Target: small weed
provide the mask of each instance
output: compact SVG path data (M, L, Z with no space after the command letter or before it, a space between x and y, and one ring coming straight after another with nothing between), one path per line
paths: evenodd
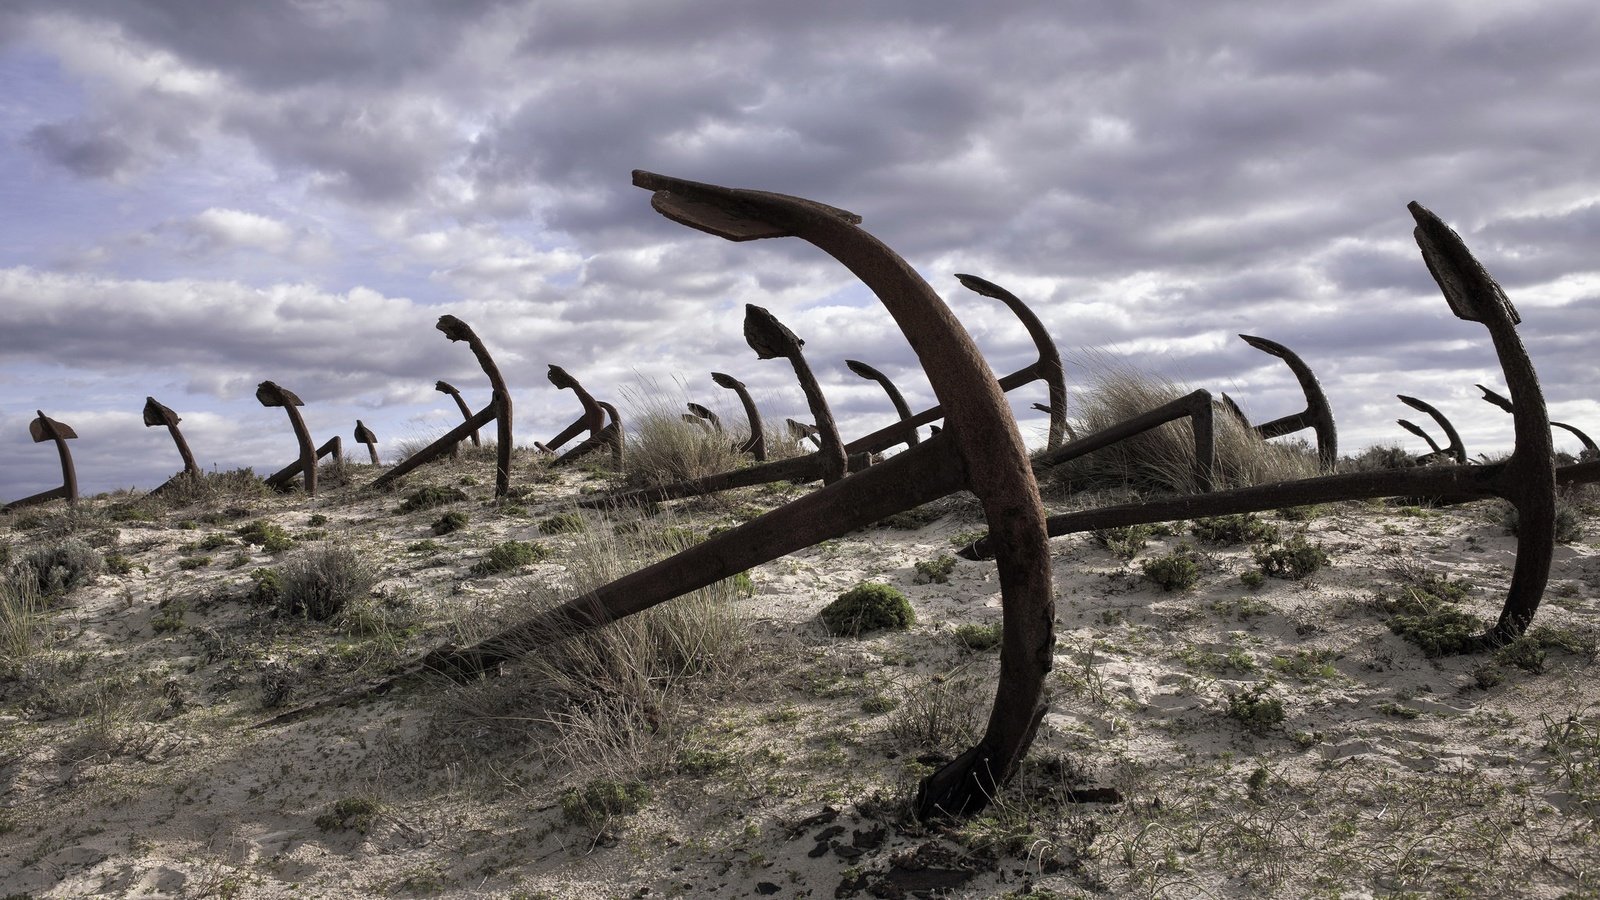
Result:
M889 717L886 727L890 736L902 744L939 750L948 749L968 743L975 738L984 701L976 681L965 677L935 676L917 684L906 692L904 699Z
M1279 530L1276 525L1262 520L1252 512L1197 519L1191 524L1190 531L1196 538L1211 543L1226 545L1235 545L1245 543L1276 543L1279 539Z
M539 522L537 527L543 535L554 535L578 532L584 530L586 526L584 518L576 512L564 512L549 517Z
M192 570L209 566L212 561L212 557L208 556L181 557L177 563L179 570Z
M309 550L282 567L281 593L279 598L280 608L289 615L304 615L317 621L326 621L341 611L348 602L366 594L376 580L376 575L361 557L345 547L331 546Z
M970 652L983 652L1000 647L1003 635L1002 626L999 622L985 625L967 623L956 627L953 632L957 645Z
M1574 543L1584 536L1584 519L1581 509L1558 496L1555 509L1555 541L1562 543ZM1501 523L1507 534L1517 536L1519 528L1519 513L1515 507L1508 503L1501 507Z
M1254 590L1260 588L1265 582L1265 576L1260 570L1248 570L1240 573L1240 582L1247 588Z
M448 511L431 525L431 530L436 535L443 535L459 531L468 524L469 518L466 513L458 511Z
M401 502L400 512L408 513L468 500L467 495L458 488L433 486L429 485L415 490Z
M1195 647L1186 647L1177 652L1176 658L1191 670L1219 676L1247 674L1257 671L1258 665L1252 657L1240 647L1231 647L1225 652L1210 651Z
M470 569L474 575L488 575L502 573L539 562L548 557L548 549L536 542L525 542L512 540L496 544Z
M1407 585L1394 598L1380 593L1376 599L1378 607L1388 615L1387 623L1391 631L1419 647L1427 657L1436 657L1474 651L1481 645L1480 637L1486 626L1479 618L1454 606L1452 600L1415 585Z
M252 584L248 597L254 602L265 604L277 604L281 600L283 593L283 578L276 569L258 568L251 573Z
M336 801L324 812L315 818L314 823L320 831L325 832L350 829L363 833L368 832L381 812L381 806L375 799L365 796L351 796Z
M262 547L267 553L278 554L293 546L294 541L287 531L280 526L263 520L256 520L238 528L236 534L248 544Z
M947 582L956 565L956 557L946 554L931 560L918 561L914 566L915 570L914 582L919 584L936 583L942 584Z
M1321 544L1309 544L1303 535L1296 535L1281 546L1258 551L1255 558L1263 574L1270 577L1296 580L1303 579L1330 563L1330 558Z
M1299 522L1309 522L1315 520L1323 511L1322 505L1318 504L1281 508L1276 511L1277 516L1288 521Z
M637 781L621 781L605 778L591 780L580 789L574 788L567 790L561 798L562 811L568 822L597 830L605 829L614 818L634 814L653 799L653 794L647 786Z
M113 575L123 575L130 574L136 566L129 557L119 553L112 553L105 556L104 561L106 572Z
M310 516L308 520L308 526L313 528L322 526L327 524L329 520L327 515L318 513Z
M189 608L186 600L179 598L167 598L160 603L157 611L152 618L151 625L154 632L158 633L171 633L179 631L184 627L184 617Z
M76 538L69 538L34 549L23 558L18 569L18 577L32 581L42 595L48 597L66 593L86 582L104 569L103 555Z
M915 614L909 602L902 593L888 585L866 582L858 585L844 593L822 610L820 616L826 629L835 636L855 636L865 632L884 629L907 630L915 623Z
M1189 590L1199 582L1200 568L1191 549L1184 545L1173 552L1147 561L1141 566L1145 577L1159 585L1164 591Z
M1271 682L1262 682L1249 689L1238 692L1229 691L1226 715L1253 733L1263 734L1282 723L1286 717L1282 699L1269 695Z
M1097 544L1119 558L1132 559L1146 546L1153 533L1152 527L1148 525L1134 525L1092 531L1091 537Z
M1273 670L1308 681L1335 677L1338 673L1331 661L1339 657L1336 652L1329 650L1295 650L1292 656L1273 656L1270 662Z

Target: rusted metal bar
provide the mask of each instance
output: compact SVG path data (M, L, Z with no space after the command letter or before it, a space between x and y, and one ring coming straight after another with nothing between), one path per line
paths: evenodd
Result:
M734 391L738 397L746 414L750 435L749 439L737 448L739 453L751 453L758 462L763 462L767 459L764 427L761 416L744 383L724 373L712 372L711 376L714 382L724 388Z
M281 471L264 481L270 487L281 490L294 473L304 472L304 487L308 496L315 497L317 488L316 452L309 432L298 410L304 404L296 395L271 381L264 381L257 386L256 397L264 407L282 407L286 410L299 447L299 464Z
M910 410L902 394L889 378L879 370L861 361L847 359L844 364L853 373L863 378L877 382L887 394L901 421L911 418ZM917 430L913 427L906 439L907 447L915 446L920 440Z
M1254 426L1254 430L1264 439L1270 439L1310 428L1315 432L1321 470L1326 473L1335 471L1338 459L1337 433L1332 411L1318 380L1308 365L1294 352L1282 344L1261 337L1239 334L1240 338L1253 347L1280 359L1287 364L1297 379L1307 403L1306 410Z
M1398 399L1407 405L1432 417L1445 433L1449 442L1443 451L1453 457L1458 464L1465 465L1467 461L1467 453L1460 437L1453 425L1441 412L1431 405L1417 398L1405 395L1397 395ZM1435 451L1439 450L1435 444ZM1430 446L1434 443L1430 440Z
M686 406L692 416L698 420L702 420L708 423L711 429L717 434L723 434L724 430L719 416L706 406L689 401Z
M1551 427L1565 430L1572 434L1579 440L1585 451L1592 453L1600 453L1600 448L1586 433L1571 425L1566 423L1551 421ZM1477 386L1485 395L1482 399L1499 407L1508 413L1514 412L1511 401L1481 384Z
M500 371L482 342L467 324L452 315L444 315L437 321L436 326L450 341L466 341L491 383L492 393L490 404L426 447L389 469L372 482L375 487L385 487L416 468L453 450L460 442L491 421L497 421L497 454L496 497L505 497L509 492L509 479L512 442L512 401Z
M706 434L710 435L715 433L710 423L699 417L689 413L681 414L681 419L685 424L689 424L694 426Z
M290 483L294 477L303 471L303 462L298 459L263 481L267 484L280 492L289 489ZM318 460L327 457L337 460L342 459L342 437L335 435L314 451L314 457Z
M371 464L375 466L379 464L379 457L375 445L377 441L375 434L358 418L354 432L354 437L356 441L366 446L369 452Z
M34 505L56 499L64 499L70 504L76 504L79 498L78 485L73 461L66 440L78 438L75 431L68 425L49 418L40 410L36 410L37 418L30 423L29 429L32 440L36 443L52 440L57 450L62 473L62 485L0 506L0 510L11 510Z
M145 427L166 426L180 454L183 464L182 474L198 476L201 472L186 441L178 427L182 419L172 410L159 403L152 397L148 396L142 412Z
M820 450L821 442L820 431L817 426L799 421L789 417L786 421L786 426L789 436L798 443L808 439Z
M594 399L575 378L560 366L550 364L547 376L549 381L559 389L569 389L573 391L583 408L581 415L548 442L535 444L539 449L553 453L581 431L588 430L590 439L596 436L604 426L604 414Z
M802 352L805 343L764 308L747 303L744 327L746 341L760 359L783 358L790 362L815 421L815 433L806 435L818 443L823 481L825 485L844 477L847 472L847 453L840 438L830 408ZM792 430L797 423L789 419Z
M450 340L466 342L490 381L492 390L491 406L494 410L497 430L496 498L503 498L508 495L513 435L513 407L509 391L497 366L481 340L467 324L452 315L443 315L435 326Z
M1197 489L1203 492L1210 491L1214 486L1214 405L1209 391L1199 389L1137 416L1068 443L1054 451L1042 454L1033 461L1037 468L1050 468L1185 417L1189 420L1193 437L1194 459L1193 477Z
M462 415L464 421L472 418L471 410L457 389L447 382L440 380L436 382L435 389L452 397ZM478 433L475 429L470 435L470 440L474 446L480 446L480 439Z
M553 461L551 466L559 466L568 464L603 447L611 449L614 466L620 470L623 458L623 431L620 416L612 404L602 401L595 401L597 406L609 419L608 423L601 429Z
M1423 429L1418 425L1408 420L1400 419L1396 423L1412 434L1421 438L1430 446L1431 450L1429 456L1436 455L1445 455L1445 450Z
M957 274L956 278L967 288L983 296L999 300L1021 321L1034 343L1039 355L1037 361L1026 368L1035 378L1045 381L1048 389L1049 404L1041 410L1049 414L1050 422L1046 450L1051 451L1060 446L1064 440L1076 439L1066 419L1067 401L1064 368L1052 338L1041 321L1027 305L1008 290L975 275Z
M1550 427L1536 372L1515 328L1521 318L1496 282L1468 250L1457 233L1415 201L1407 206L1417 223L1414 235L1430 273L1456 317L1482 324L1489 333L1511 395L1516 444L1510 458L1499 464L1418 468L1321 476L1313 479L1256 486L1202 496L1188 496L1051 517L1047 526L1052 536L1088 530L1353 499L1400 496L1430 496L1455 502L1494 495L1511 502L1518 512L1517 558L1501 614L1481 642L1496 647L1524 633L1535 615L1547 580L1554 547L1556 470L1553 463ZM1600 480L1600 464L1582 463L1561 468L1561 484ZM960 552L969 558L981 558L991 544L980 540Z

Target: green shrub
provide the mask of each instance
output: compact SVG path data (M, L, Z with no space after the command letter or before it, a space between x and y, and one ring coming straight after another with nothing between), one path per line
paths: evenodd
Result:
M1307 577L1329 563L1331 559L1320 544L1309 544L1303 535L1296 535L1281 546L1259 551L1254 555L1262 573L1270 577L1297 580Z
M1147 524L1095 530L1091 534L1092 539L1100 546L1119 558L1132 559L1146 546L1153 533L1153 528Z
M586 526L584 518L576 512L564 512L548 517L538 523L538 530L545 535L555 535L582 531Z
M212 558L208 556L196 556L192 557L184 557L179 559L177 565L180 570L191 570L201 568L210 565Z
M971 623L957 626L954 630L955 639L962 648L972 652L981 652L996 648L1002 643L1003 635L1002 625L998 623L983 625Z
M1240 581L1246 587L1253 590L1261 587L1264 583L1265 576L1259 570L1248 570L1240 573Z
M282 598L284 585L282 575L275 569L260 568L251 573L252 586L248 596L253 601L264 604L278 604Z
M427 509L467 500L467 495L458 488L434 486L430 485L415 490L401 503L400 510L406 513Z
M821 611L821 618L826 629L835 636L854 636L870 631L886 629L907 630L915 623L915 615L910 603L901 592L888 585L867 582L860 584L845 592Z
M111 575L123 575L130 574L135 567L133 561L128 556L118 553L111 553L104 557L105 570Z
M152 630L157 633L171 633L183 629L185 615L188 609L188 602L180 598L166 598L159 604L157 612L152 618Z
M267 553L278 554L293 546L294 541L287 531L280 526L263 520L256 520L238 528L235 533L248 544L262 547Z
M70 538L32 549L21 561L18 574L24 579L31 580L41 594L47 597L68 592L100 573L104 567L104 560L101 554L80 540Z
M1584 519L1580 509L1558 496L1555 509L1555 541L1562 543L1574 543L1584 536ZM1516 507L1506 502L1501 509L1501 523L1508 535L1517 535L1519 528L1519 513Z
M1378 607L1388 614L1388 626L1393 633L1416 645L1430 658L1474 651L1480 647L1486 624L1477 617L1454 606L1460 595L1442 596L1426 588L1414 584L1402 587L1399 594L1393 598L1381 593L1377 599Z
M376 580L375 572L354 552L344 547L326 546L308 550L282 567L282 592L280 598L280 608L290 615L304 615L316 621L326 621L340 612L349 601L365 595Z
M328 516L318 513L310 516L308 520L308 526L313 528L320 527L327 524L329 520Z
M212 533L197 543L197 548L203 550L214 550L228 545L233 542L225 535L220 533Z
M931 560L918 561L914 567L916 574L913 581L920 584L933 583L947 583L956 565L956 560L954 556L946 554Z
M432 524L431 528L433 533L437 535L449 534L460 530L468 524L469 518L467 514L459 511L451 511L444 514Z
M1164 556L1148 560L1142 564L1142 570L1145 576L1160 586L1164 591L1185 590L1193 588L1199 581L1200 569L1191 552L1181 547L1177 550Z
M1254 512L1197 519L1192 524L1190 530L1194 536L1206 542L1225 545L1235 545L1243 543L1272 543L1279 540L1279 530L1276 525L1261 520Z
M535 563L547 558L548 550L542 545L535 542L523 542L511 540L499 543L490 548L486 555L473 566L471 571L477 575L485 575L501 573Z
M1249 689L1238 692L1228 691L1228 704L1226 715L1254 733L1264 733L1283 722L1286 717L1283 701L1279 698L1269 695L1270 682L1262 682Z
M328 810L317 816L314 823L319 830L323 832L347 829L365 833L371 828L381 811L380 803L370 797L356 796L341 799L330 805Z
M568 789L561 798L562 812L568 822L593 829L604 829L615 818L634 814L653 799L653 794L647 786L637 781L621 781L600 777L585 784L582 789L574 788Z

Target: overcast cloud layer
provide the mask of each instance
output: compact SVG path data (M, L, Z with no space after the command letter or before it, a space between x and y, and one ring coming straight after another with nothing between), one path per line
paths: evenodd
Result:
M1033 305L1070 358L1093 353L1236 397L1257 421L1298 410L1298 390L1286 368L1233 336L1258 333L1294 347L1321 375L1348 452L1379 441L1427 450L1395 426L1400 391L1431 401L1454 419L1473 452L1510 447L1509 417L1479 400L1474 383L1504 386L1483 328L1452 318L1417 256L1405 203L1416 198L1452 223L1512 296L1554 416L1600 435L1600 253L1600 16L1593 3L1031 3L465 2L53 0L0 7L0 443L0 502L60 484L54 451L27 438L36 408L71 426L84 490L157 485L180 465L168 437L139 419L147 394L178 411L201 465L273 471L296 454L284 414L255 402L254 385L270 378L300 395L317 441L364 420L387 446L436 434L458 417L434 380L454 381L477 406L489 395L469 352L431 328L442 312L473 324L513 384L520 444L550 437L576 414L574 401L543 378L548 363L563 365L603 399L653 383L671 397L733 407L707 373L726 370L750 383L770 417L808 417L786 365L757 361L740 336L743 303L765 305L801 336L848 435L886 423L892 414L880 390L842 368L853 357L884 369L915 404L932 401L925 377L887 315L837 264L795 240L733 245L663 220L628 180L632 168L804 196L855 211L944 295L1002 374L1031 360L1026 334L999 304L964 291L951 274L970 271L1008 287ZM1014 397L1031 441L1043 434L1036 387ZM1077 390L1091 374L1068 361Z

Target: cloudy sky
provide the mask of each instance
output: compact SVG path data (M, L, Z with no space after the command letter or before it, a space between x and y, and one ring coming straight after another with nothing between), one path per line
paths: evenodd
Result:
M1438 3L849 2L755 3L739 0L380 2L376 0L6 0L0 15L0 501L60 484L54 451L27 438L36 408L71 426L83 490L154 486L180 467L166 431L141 424L147 394L177 411L202 467L275 469L296 455L285 415L255 402L255 384L270 378L298 394L317 442L365 421L386 445L436 435L459 416L433 382L452 380L477 407L489 394L469 351L432 329L439 314L455 313L483 335L513 387L519 444L549 438L576 414L574 399L544 380L547 364L562 364L602 399L647 395L737 408L707 373L722 370L749 382L769 417L804 416L804 403L782 361L758 361L741 340L742 304L765 305L801 336L848 436L889 421L882 391L842 367L852 357L884 369L916 405L932 399L924 376L885 313L838 265L797 240L731 244L660 219L628 178L632 168L804 196L855 211L944 295L1001 374L1030 361L1026 334L998 303L964 291L952 273L978 273L1029 300L1062 346L1076 390L1092 375L1074 360L1097 354L1195 386L1227 390L1259 421L1301 408L1288 369L1233 336L1253 332L1291 345L1320 373L1348 451L1380 441L1427 449L1395 426L1400 391L1434 402L1455 420L1473 452L1509 447L1509 417L1477 399L1474 382L1504 387L1484 330L1451 317L1417 256L1404 203L1416 198L1456 227L1516 302L1553 415L1600 435L1600 114L1600 14L1592 2ZM1027 413L1023 432L1041 442L1043 417ZM1019 411L1045 396L1038 386L1015 395Z

